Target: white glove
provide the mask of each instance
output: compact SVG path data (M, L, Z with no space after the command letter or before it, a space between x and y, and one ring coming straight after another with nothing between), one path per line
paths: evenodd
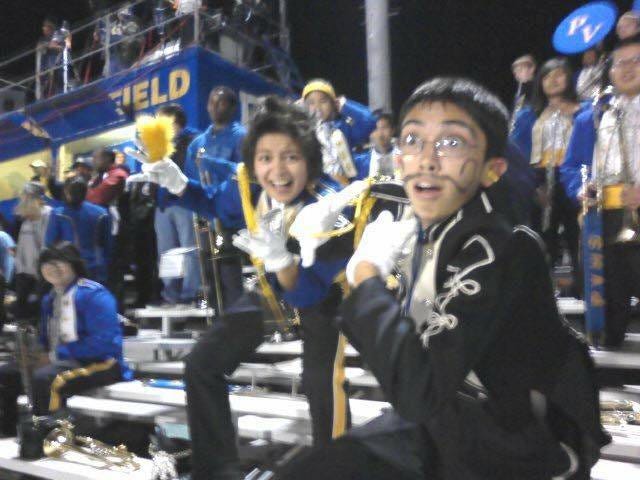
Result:
M368 188L368 183L364 181L356 181L349 185L339 192L325 196L316 202L306 206L299 212L289 230L290 235L298 239L300 246L301 258L303 267L309 267L315 262L315 253L317 248L328 241L328 237L322 238L318 234L332 230L337 221L342 210L355 198Z
M157 162L151 163L142 163L142 169L143 173L149 175L149 181L156 183L165 188L171 193L175 195L181 195L187 187L188 179L176 164L171 160L167 158Z
M252 256L258 258L263 261L266 272L277 272L291 265L294 261L294 256L286 249L286 238L281 231L273 231L269 229L267 223L263 221L257 234L251 234L246 228L235 234L232 240L233 245Z
M377 267L382 278L386 278L391 272L403 252L405 246L412 236L417 233L417 224L415 219L398 221L394 222L391 212L383 210L378 217L365 228L361 241L346 267L346 276L350 285L354 285L356 267L361 261L369 262Z
M146 182L151 182L150 175L146 173L139 173L137 174L133 174L128 176L126 180L126 184L128 189L129 184L135 183Z

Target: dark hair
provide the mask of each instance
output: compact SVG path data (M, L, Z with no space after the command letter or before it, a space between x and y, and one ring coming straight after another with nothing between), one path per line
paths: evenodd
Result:
M182 106L176 103L171 103L162 106L157 109L157 114L172 117L179 126L183 128L186 126L187 120L186 115Z
M62 241L56 243L53 245L44 249L41 253L38 260L38 271L41 276L41 267L46 263L58 261L69 263L74 271L77 277L87 277L87 271L85 263L81 256L77 247L69 241Z
M508 134L508 113L506 108L496 96L484 87L470 79L450 77L437 77L420 85L405 102L400 110L398 126L401 126L404 119L411 109L420 104L436 102L451 103L465 111L478 125L485 135L487 140L486 159L503 156Z
M540 116L541 112L548 106L548 100L543 90L543 81L546 76L554 70L559 69L563 69L567 79L567 85L565 90L562 95L565 100L577 103L579 102L575 87L573 80L573 71L567 58L561 57L555 57L545 62L539 70L534 81L532 102L532 106L536 116Z
M391 113L383 111L384 110L376 110L372 112L376 119L376 122L380 120L386 120L393 129L394 127L393 116Z
M260 107L254 117L242 145L242 156L252 177L254 174L254 161L256 145L261 137L267 134L278 133L290 136L298 145L307 164L308 181L313 181L321 176L323 167L322 149L317 137L314 123L308 112L301 107L292 104L276 96L268 96L263 99Z
M230 105L234 107L238 105L239 102L237 94L234 90L227 86L221 85L213 87L210 91L209 96L212 94L220 95L221 96L230 103Z
M95 151L96 154L106 157L108 159L109 163L114 163L116 158L116 152L113 150L109 148L100 148Z
M64 189L66 202L73 207L79 207L85 199L88 188L87 181L80 176L73 176L66 179L64 183Z

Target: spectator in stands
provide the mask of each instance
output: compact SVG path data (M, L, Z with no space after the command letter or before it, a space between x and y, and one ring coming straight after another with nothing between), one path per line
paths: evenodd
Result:
M180 30L180 45L182 49L193 43L197 43L197 39L194 38L195 33L194 24L194 14L197 9L203 9L202 0L178 0L174 2L175 8L175 16L178 18L183 17L179 22L178 27Z
M166 190L160 189L157 196L157 208L155 212L155 229L159 256L173 248L182 247L195 247L195 234L193 222L193 213L182 206L168 203ZM162 299L169 304L184 303L191 303L196 299L200 282L199 277L198 252L194 251L186 255L184 275L182 279L163 279ZM197 132L187 126L187 117L182 107L177 104L169 104L158 108L157 115L167 116L173 119L175 135L174 139L175 151L170 157L180 168L184 168L187 150ZM150 184L150 188L156 189L156 184Z
M113 237L113 250L106 285L117 298L120 306L122 306L124 291L124 275L128 262L126 251L127 242L128 199L125 193L126 178L130 175L128 170L121 165L116 164L116 152L106 148L94 150L93 157L93 165L95 173L89 185L86 197L87 201L106 208L111 216L111 228Z
M56 30L56 25L53 19L48 17L43 21L42 28L42 36L39 40L37 46L37 53L40 59L40 70L37 72L40 76L41 93L44 98L54 95L60 92L63 86L62 79L62 71L60 68L62 64L62 58L65 45L65 37L61 35L59 30Z
M62 185L56 181L55 175L52 172L49 164L40 159L37 159L30 163L33 172L33 176L31 177L31 181L38 182L43 185L48 192L50 197L58 200L62 200Z
M110 34L109 38L110 44L115 44L110 49L110 54L109 63L104 65L104 75L109 76L131 67L142 55L142 51L143 39L137 35L140 30L139 24L130 7L122 7L116 14L110 24Z
M23 189L20 199L15 211L16 215L21 220L17 242L15 264L15 290L16 294L15 315L18 319L32 318L36 317L39 310L42 287L39 281L38 259L45 245L45 236L52 208L45 204L45 192L43 186L37 182L28 182Z
M582 67L578 74L576 82L576 90L581 101L591 101L596 94L602 89L603 77L605 72L606 60L607 57L600 46L587 50L582 55Z
M528 54L518 57L512 64L512 74L518 86L514 96L511 120L512 125L516 115L524 106L530 104L533 88L533 81L536 69L536 61L532 55Z
M120 165L115 164L116 156L116 152L106 148L102 148L94 151L93 156L93 166L95 174L89 184L86 200L106 208L117 204L124 190L128 175L128 171ZM81 164L74 162L74 166L81 168Z
M317 132L318 138L323 146L324 172L343 185L356 178L357 174L356 166L352 157L352 149L364 143L369 140L369 136L376 126L376 120L372 113L365 107L342 97L338 98L332 85L324 79L314 79L307 83L302 92L302 100L307 108L318 119Z
M74 160L71 168L73 175L79 176L85 179L87 183L91 180L93 173L93 162L90 157L82 156L77 156Z
M393 116L389 113L377 113L376 127L370 135L370 148L355 156L355 162L358 173L357 178L362 179L368 177L384 176L385 177L394 177L395 168L394 157L397 153L393 136L394 132Z
M132 375L122 358L122 335L114 298L103 286L86 278L86 268L78 250L71 243L63 242L43 250L39 258L38 269L44 280L53 287L50 293L43 298L39 340L43 348L33 376L34 411L36 415L43 415L61 408L65 398L91 388L112 384L124 379L131 379ZM15 361L0 367L0 399L2 410L2 434L14 436L17 416L16 400L22 389L19 371ZM81 368L82 372L74 376L68 374L63 377L59 374Z
M87 193L87 183L82 177L70 177L65 182L64 187L65 205L54 209L50 217L45 237L45 245L49 247L63 240L71 242L78 248L87 268L87 277L103 284L107 279L107 267L111 258L112 240L110 215L107 210L84 200Z
M5 299L6 288L12 280L14 267L15 244L14 240L8 233L3 230L0 230L0 331L6 320Z
M616 34L619 40L624 40L633 37L639 33L640 33L640 14L635 11L628 11L621 16L618 21L616 27Z

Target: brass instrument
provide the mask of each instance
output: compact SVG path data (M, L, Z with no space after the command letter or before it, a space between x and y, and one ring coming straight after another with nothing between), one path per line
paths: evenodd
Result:
M77 436L73 431L73 425L69 422L65 420L58 420L58 426L51 431L46 437L43 443L44 452L46 456L54 458L62 458L66 453L71 452L77 453L91 461L101 463L103 468L117 468L132 471L138 470L140 466L135 455L127 450L126 446L122 445L114 447L89 437Z
M206 303L205 308L212 306L211 292L209 280L206 267L207 262L206 253L201 236L202 233L206 233L208 241L208 245L212 269L216 304L216 315L220 317L224 314L221 282L217 259L219 252L219 245L217 231L211 224L212 223L195 215L193 217L193 223L200 264L200 270L201 288L203 292L203 303ZM195 161L198 169L200 182L203 187L211 185L211 179L208 172L202 168L202 159L206 151L204 147L198 150Z
M267 278L263 262L258 258L251 256L250 259L256 271L256 275L246 286L251 290L259 290L266 306L273 316L273 321L277 331L271 336L274 341L282 340L282 334L287 335L291 333L292 327L301 324L297 309L290 309L286 303L278 299ZM237 178L243 213L247 230L255 235L260 229L259 221L268 222L273 221L276 215L282 215L283 211L271 211L268 218L259 219L251 197L250 180L248 171L244 163L239 163L237 171ZM284 219L280 217L280 222L284 227Z
M622 180L625 185L629 185L633 184L629 155L625 134L625 112L622 108L618 106L615 111L616 117L616 126L618 137L622 168ZM615 239L615 243L625 243L627 244L640 242L640 224L637 209L632 209L625 207L623 217L623 224Z
M553 197L556 180L555 170L556 166L556 159L555 150L557 142L558 132L561 126L560 119L561 112L557 110L551 115L551 122L553 134L551 148L551 154L548 158L545 168L545 180L547 201L544 207L542 221L542 231L546 232L549 228L551 224L551 217L553 206Z

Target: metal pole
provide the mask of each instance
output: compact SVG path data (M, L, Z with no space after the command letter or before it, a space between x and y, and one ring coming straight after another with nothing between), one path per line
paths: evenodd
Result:
M105 17L105 38L104 47L105 51L104 54L105 62L103 72L104 76L110 76L110 48L111 38L110 40L111 34L111 19L109 13Z
M65 40L65 45L63 51L63 92L66 93L68 92L69 70L69 51L67 47L66 38Z
M41 63L42 49L38 48L36 51L36 85L35 83L36 88L35 92L36 100L40 100L42 98L41 75Z
M287 9L287 4L286 0L279 0L279 11L280 29L279 36L280 46L285 52L290 53L290 35L288 26Z
M200 42L200 8L198 4L200 2L196 2L196 5L193 13L194 29L194 44L199 46Z
M379 109L389 111L391 107L391 77L390 64L388 0L365 0L366 33L368 80L368 90L369 106L372 110Z

